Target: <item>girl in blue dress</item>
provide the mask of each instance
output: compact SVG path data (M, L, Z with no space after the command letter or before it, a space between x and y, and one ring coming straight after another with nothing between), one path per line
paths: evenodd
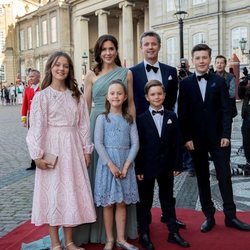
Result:
M97 117L95 131L94 135L95 147L99 155L96 173L94 195L94 199L97 207L102 205L106 237L106 244L103 250L111 250L114 246L113 222L115 219L116 225L116 245L118 248L134 250L138 248L128 243L125 238L126 216L126 205L138 203L139 199L134 166L134 160L139 148L139 144L137 128L132 116L128 112L127 89L121 80L115 80L110 83L105 105L106 111Z

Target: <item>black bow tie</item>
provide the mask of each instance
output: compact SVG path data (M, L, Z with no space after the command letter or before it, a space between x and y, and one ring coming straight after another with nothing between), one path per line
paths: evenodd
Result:
M155 72L153 73L157 73L157 72L159 68L157 67L155 67L151 65L147 64L146 66L146 70L149 72L151 69Z
M202 75L198 75L197 78L199 82L203 77L205 80L208 80L208 75L209 77L208 73L206 73Z
M158 114L163 115L164 114L164 110L160 110L158 111L152 110L152 115Z

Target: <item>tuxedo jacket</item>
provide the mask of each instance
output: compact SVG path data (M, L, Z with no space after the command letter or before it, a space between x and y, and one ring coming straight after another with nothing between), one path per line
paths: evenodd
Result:
M144 89L145 86L148 81L145 69L144 62L143 60L142 62L136 65L131 68L130 69L133 75L133 85L134 101L136 109L136 114L139 115L143 113L148 109L149 105L149 104L145 98ZM178 84L177 71L175 68L165 64L159 62L159 64L161 72L163 84L165 86L166 92L166 97L163 105L166 109L170 110L174 110L174 108L177 96Z
M225 79L214 74L209 74L206 89L204 102L203 101L196 75L194 74L180 82L178 102L178 116L182 135L184 139L184 143L191 140L193 141L196 148L206 145L212 145L220 143L221 138L226 138L230 139L231 133L231 115L229 101L229 96Z
M40 91L40 87L39 87L34 91L35 90L31 87L27 87L24 92L23 101L21 111L21 115L23 116L27 116L30 110L31 104L31 102L33 98L35 93L39 91Z
M142 114L137 117L137 123L140 145L139 151L136 158L135 162L135 166L136 174L143 174L145 179L149 180L154 178L158 176L159 174L163 175L169 173L169 171L177 170L182 171L182 154L181 147L180 132L176 115L173 111L169 111L165 109L164 111L162 128L160 137L152 116L149 110Z

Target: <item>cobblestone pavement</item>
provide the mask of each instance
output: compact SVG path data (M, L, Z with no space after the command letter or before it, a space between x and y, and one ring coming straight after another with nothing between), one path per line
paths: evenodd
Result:
M25 140L27 129L22 127L20 121L20 106L0 106L0 198L0 238L19 225L30 219L32 203L32 197L34 181L34 175L35 171L26 171L26 168L30 166L30 158L28 154ZM195 177L188 177L185 171L179 176L175 178L175 188L177 207L190 208L200 210L196 181ZM250 186L250 176L237 175L232 177L233 182L234 196L238 211L250 211L250 198L249 194ZM241 120L239 115L234 122L232 140L232 167L240 163L244 163L244 158L241 154L239 157L236 153L241 145L241 135L240 130ZM218 210L222 209L221 200L219 194L217 182L215 176L211 175L211 185L215 204ZM154 206L159 207L158 199L155 195ZM241 103L238 104L240 108Z

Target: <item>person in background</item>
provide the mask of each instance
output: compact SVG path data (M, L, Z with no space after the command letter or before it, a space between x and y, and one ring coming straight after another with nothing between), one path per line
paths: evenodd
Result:
M229 102L227 85L224 78L212 73L208 73L212 50L207 44L198 44L192 48L192 61L195 67L195 73L189 77L180 82L178 102L178 114L181 130L185 145L190 152L194 163L197 179L200 201L203 212L206 218L200 229L204 233L208 232L214 228L215 224L215 220L214 215L216 210L211 196L210 179L208 156L209 152L215 167L219 188L223 202L223 209L225 216L225 226L235 228L241 230L250 231L250 225L242 222L236 217L236 207L233 198L233 193L231 177L229 149L231 134L232 119Z
M137 128L132 116L128 112L127 91L125 86L121 80L113 80L109 86L105 107L106 111L97 117L94 136L95 138L94 143L99 156L96 173L94 195L96 205L103 207L105 229L107 238L104 250L109 250L113 249L115 241L113 233L114 230L113 225L114 218L116 223L116 236L117 234L116 244L117 248L132 250L138 250L138 248L127 242L125 237L126 217L126 205L135 204L139 201L138 191L134 167L134 160L139 148L139 144Z
M137 206L137 210L139 233L139 242L145 250L153 250L154 246L150 238L151 211L153 200L155 183L156 179L159 187L159 198L163 215L166 220L166 222L169 231L168 242L175 243L183 247L190 247L189 243L182 238L179 233L179 227L176 223L176 216L175 207L168 204L170 202L174 203L173 193L174 177L180 174L182 170L182 161L181 138L176 114L172 111L165 109L163 105L165 97L165 88L159 80L150 80L145 86L145 96L150 105L148 109L142 114L137 117L137 122L140 146L138 154L136 158L136 173L138 180L138 185L140 201Z
M178 79L179 83L184 79L193 74L193 73L189 71L190 67L188 60L185 58L181 58L180 61L180 65L177 66L178 72ZM188 172L188 176L193 177L195 176L195 171L194 166L190 152L189 152L185 146L183 146L183 164L186 169L187 167ZM178 107L178 103L176 101L176 108L175 106L176 113L178 113L177 111Z
M87 168L90 163L90 155L94 147L90 137L90 124L87 103L84 97L79 90L74 75L73 63L69 55L64 52L59 51L52 54L47 61L45 69L46 74L41 86L41 91L34 96L32 103L30 114L30 127L26 139L31 158L34 159L37 167L35 179L32 214L31 222L37 226L47 224L51 240L51 250L83 250L85 249L76 247L72 237L73 227L85 223L92 223L96 220L96 216ZM58 157L56 164L52 167L49 161L44 159L44 155L48 153ZM63 226L65 249L61 244L58 233L59 226Z
M30 69L27 77L27 81L29 85L30 86L26 88L24 92L23 101L21 109L21 121L23 126L28 128L29 130L29 114L31 106L32 100L35 94L39 91L40 91L40 84L39 86L40 78L40 73L38 70L34 69ZM31 163L31 165L25 170L35 170L36 168L36 166L34 161L32 158Z
M149 104L145 98L144 88L146 84L149 80L158 80L162 83L166 90L166 97L163 104L164 108L168 110L174 110L175 105L177 96L178 86L177 70L173 67L165 64L158 61L158 57L161 46L161 39L158 33L151 31L146 31L141 34L140 41L140 47L144 60L138 64L130 68L133 78L133 90L134 100L136 112L136 117L148 110ZM179 220L176 220L176 223L182 228L186 228L186 224ZM170 207L175 207L175 199L173 198L169 204ZM161 216L161 222L165 223L166 221L164 217L165 216Z

